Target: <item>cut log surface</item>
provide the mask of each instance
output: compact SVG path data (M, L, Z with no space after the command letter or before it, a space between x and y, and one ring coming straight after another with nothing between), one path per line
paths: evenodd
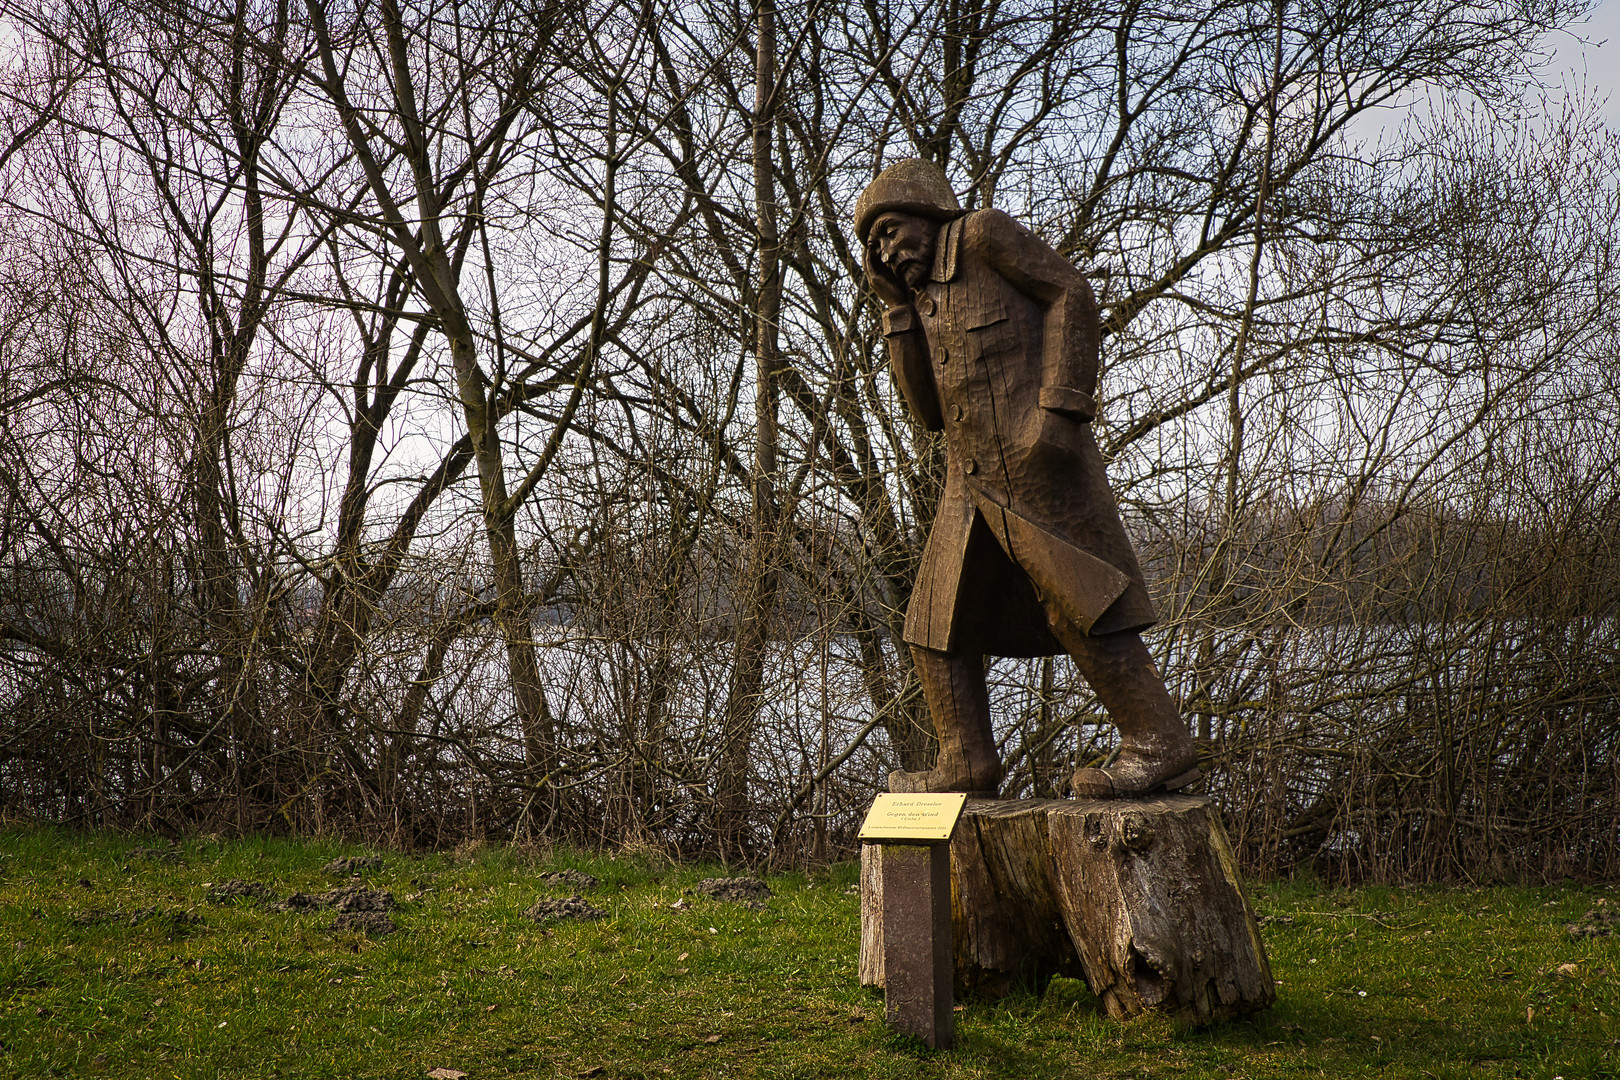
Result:
M1269 966L1218 812L1207 797L1177 795L1139 800L970 800L951 843L952 910L956 986L992 997L1020 984L1039 989L1055 974L1083 976L1111 1015L1122 1019L1154 1008L1205 1023L1266 1009L1276 998ZM862 855L862 933L860 975L863 985L883 986L881 846L867 844Z

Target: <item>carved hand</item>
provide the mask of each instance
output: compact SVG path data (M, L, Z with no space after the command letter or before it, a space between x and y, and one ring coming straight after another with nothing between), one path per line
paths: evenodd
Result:
M882 262L880 258L875 257L872 244L867 246L863 254L863 263L868 279L876 293L890 309L909 306L912 302L912 294L910 288Z

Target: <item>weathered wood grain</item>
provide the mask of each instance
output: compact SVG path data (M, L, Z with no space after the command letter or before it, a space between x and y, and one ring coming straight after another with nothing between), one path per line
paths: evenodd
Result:
M1229 844L1212 801L1201 797L1181 795L1140 800L1076 801L1048 812L1049 850L1061 910L1090 985L1112 1016L1125 1018L1153 1008L1187 1015L1199 1022L1229 1018L1269 1007L1276 998L1272 976Z
M858 971L861 986L884 987L882 917L884 906L882 883L882 858L884 846L877 844L863 844L861 854L860 877L859 883L862 911Z
M1268 1008L1275 998L1269 967L1218 812L1207 797L1180 795L1140 800L969 800L951 846L952 905L956 987L993 997L1021 984L1039 990L1055 974L1084 977L1111 1016L1128 1017L1152 1009L1176 1013L1204 1023ZM881 848L868 845L862 856L862 927L860 977L864 986L883 986Z

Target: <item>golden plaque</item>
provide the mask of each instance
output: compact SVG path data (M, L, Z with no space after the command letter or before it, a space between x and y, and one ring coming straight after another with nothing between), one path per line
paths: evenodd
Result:
M859 832L859 839L866 842L925 843L943 843L950 839L967 799L966 793L884 793L876 796Z

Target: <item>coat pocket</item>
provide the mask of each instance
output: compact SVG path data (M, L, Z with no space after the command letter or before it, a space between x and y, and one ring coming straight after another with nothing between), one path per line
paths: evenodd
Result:
M975 362L1005 355L1015 351L1019 345L1016 335L1011 332L1006 308L1000 296L993 292L985 296L965 297L961 312L963 329L961 337L967 359Z
M963 298L962 326L969 331L991 326L1006 320L1007 316L1006 309L1001 297L992 291L990 294L969 295Z

